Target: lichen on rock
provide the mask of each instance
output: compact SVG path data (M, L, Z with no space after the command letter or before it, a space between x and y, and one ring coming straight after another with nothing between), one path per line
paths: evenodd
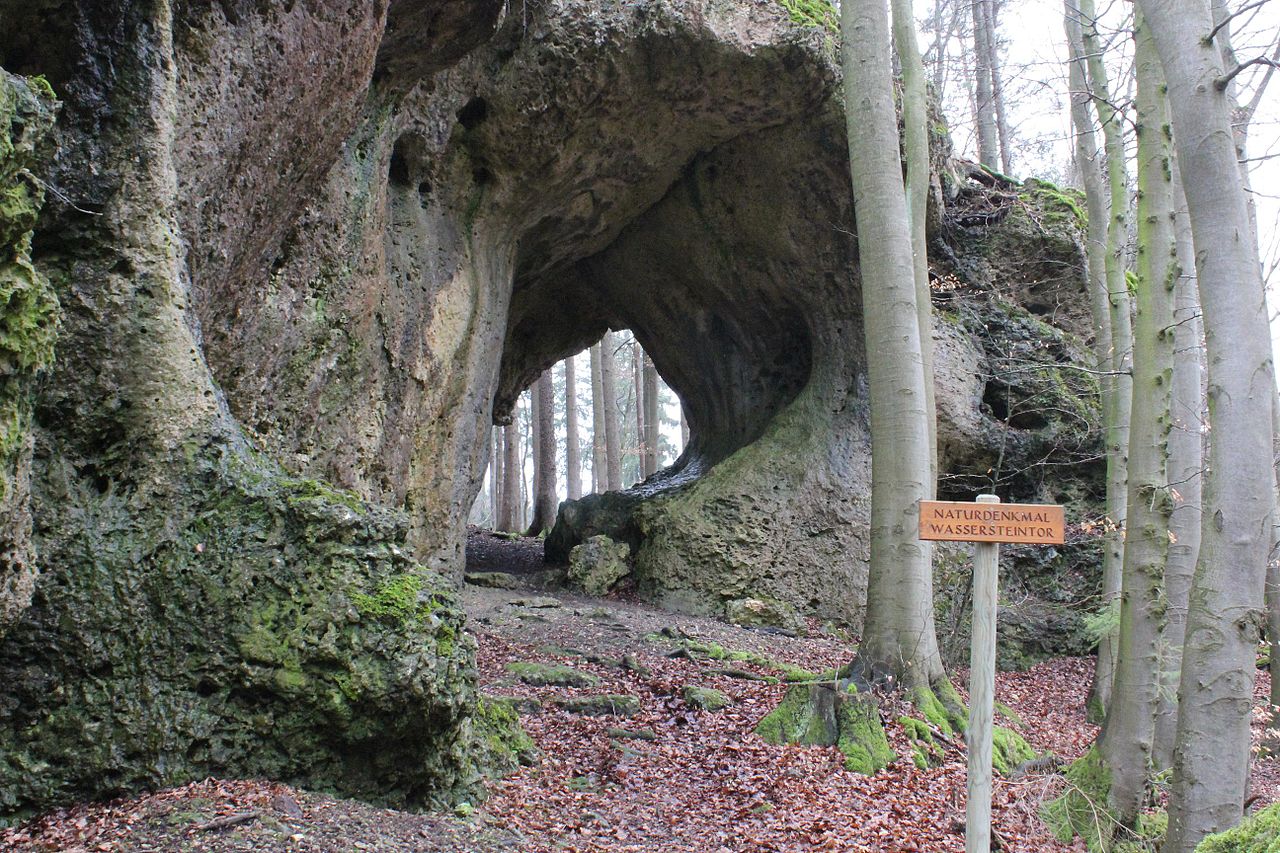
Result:
M632 571L629 564L630 548L625 542L616 542L604 534L587 538L583 543L573 547L569 553L568 582L588 595L602 596L608 593L614 586Z
M56 108L52 91L43 79L25 79L0 70L0 637L30 600L37 573L31 538L29 494L32 441L33 394L35 377L52 361L59 311L57 298L45 275L31 265L31 235L44 198L44 187L29 170L37 166L42 142L52 129Z

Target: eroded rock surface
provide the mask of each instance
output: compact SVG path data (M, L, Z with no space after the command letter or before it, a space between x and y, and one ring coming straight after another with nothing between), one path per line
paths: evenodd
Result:
M673 609L721 615L730 600L772 600L845 622L857 620L864 593L869 464L861 298L836 67L825 32L795 24L774 0L551 0L514 7L494 0L79 2L0 2L0 66L24 74L46 73L65 106L53 134L61 149L37 175L58 191L36 230L31 255L66 309L57 360L35 403L31 509L44 576L0 647L0 675L11 688L0 703L0 812L11 814L76 798L222 773L269 776L409 805L463 793L477 778L467 744L479 722L469 671L472 654L448 588L461 577L466 514L479 488L490 425L505 420L518 393L549 365L595 341L606 328L631 328L685 403L694 439L677 464L634 489L565 506L548 548L564 551L600 532L631 546L640 593ZM992 480L1016 500L1069 490L1085 501L1092 473L1047 478L1043 452L1090 441L1073 416L1031 411L1043 393L1088 406L1088 393L1058 368L1082 352L1070 309L1079 252L1039 188L1003 189L998 211L971 222L955 213L991 188L940 185L932 217L940 258L939 339L943 456L956 495Z

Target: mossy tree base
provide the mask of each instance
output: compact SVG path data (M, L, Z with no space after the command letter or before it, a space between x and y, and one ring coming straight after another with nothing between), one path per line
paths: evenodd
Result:
M851 681L840 679L833 673L831 682L799 684L789 688L781 704L761 720L755 731L765 742L776 744L833 745L843 754L846 769L870 776L898 758L889 745L880 719L878 702L871 695L858 692Z
M1280 804L1274 804L1242 820L1240 825L1230 830L1206 837L1196 848L1196 853L1280 853Z
M1041 809L1041 816L1058 841L1068 843L1077 835L1084 839L1089 851L1110 851L1119 825L1108 805L1111 783L1110 774L1102 760L1101 754L1095 745L1083 756L1071 764L1066 771L1067 790L1059 797L1045 804Z

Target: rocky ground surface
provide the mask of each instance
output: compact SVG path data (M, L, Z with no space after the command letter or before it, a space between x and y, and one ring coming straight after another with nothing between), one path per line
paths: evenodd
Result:
M514 775L491 784L488 801L450 815L397 812L261 781L210 780L131 799L61 810L0 834L0 849L30 851L388 851L708 851L963 851L964 744L946 740L940 765L922 771L904 757L872 778L848 773L833 748L769 746L752 733L755 723L781 699L785 686L777 681L784 663L815 671L842 663L852 654L852 638L810 621L806 635L794 637L657 611L620 595L604 600L542 589L467 586L463 597L479 647L478 665L483 692L511 698L541 754ZM998 677L997 698L1011 710L1002 723L1018 729L1036 749L1070 759L1083 751L1096 730L1084 722L1083 705L1092 663L1067 657ZM1032 774L995 783L995 827L1007 851L1083 850L1053 841L1035 815L1040 802L1060 792L1061 776ZM474 566L487 573L512 568L510 584L519 588L541 578L535 543L472 533ZM1280 794L1276 761L1258 761L1254 788L1260 806ZM897 753L910 756L910 744L896 719L910 708L885 699L881 713ZM701 708L714 690L729 701L720 711ZM1259 697L1265 697L1265 674L1260 672Z

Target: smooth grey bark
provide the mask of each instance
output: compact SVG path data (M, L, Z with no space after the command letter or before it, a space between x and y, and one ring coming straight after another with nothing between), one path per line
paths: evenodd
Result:
M1002 173L1012 174L1013 161L1012 144L1012 134L1009 126L1005 101L1003 94L1002 72L997 34L998 26L998 4L993 0L975 0L985 5L983 20L986 31L986 46L989 52L987 63L991 79L991 90Z
M975 84L975 123L978 139L980 162L994 169L1000 161L999 143L992 86L991 66L993 53L989 40L990 29L987 24L988 5L984 0L972 0L971 9L974 44Z
M1099 379L1107 456L1108 518L1115 510L1111 498L1118 484L1114 477L1109 427L1115 420L1117 390L1107 270L1110 204L1102 169L1105 157L1098 144L1088 77L1086 54L1080 10L1075 0L1065 0L1064 20L1069 52L1069 85L1071 93L1071 114L1075 135L1075 161L1080 171L1086 197L1088 285L1091 311L1095 328L1094 350ZM1095 674L1087 707L1090 719L1101 723L1109 699L1115 660L1115 646L1110 632L1099 638ZM1113 599L1111 592L1118 594L1122 553L1116 550L1112 531L1105 529L1103 605L1110 608Z
M909 217L899 157L900 150L889 52L889 22L885 7L877 0L846 0L840 5L847 127L861 275L871 409L872 481L868 609L858 656L860 669L918 692L946 682L934 628L931 547L916 537L918 504L929 492L929 436Z
M566 479L566 492L569 500L574 500L582 496L581 453L578 424L578 410L576 388L577 383L574 356L564 359L565 419L566 451L565 455Z
M1103 581L1103 607L1116 608L1122 583L1127 502L1127 462L1132 391L1132 343L1131 304L1126 277L1125 248L1128 237L1128 181L1123 133L1123 115L1114 108L1103 56L1103 46L1094 25L1097 19L1094 0L1078 0L1087 83L1103 134L1108 195L1108 225L1105 258L1111 344L1112 404L1106 414L1105 439L1107 458L1107 529L1104 546ZM1099 661L1090 693L1089 710L1095 718L1109 706L1114 674L1115 637L1104 637L1099 646Z
M1191 231L1179 169L1174 169L1175 217L1174 224L1178 263L1173 333L1174 361L1171 381L1168 468L1173 504L1169 526L1170 540L1164 573L1166 612L1159 669L1161 681L1152 761L1156 770L1172 769L1177 716L1177 690L1185 632L1189 593L1200 546L1201 514L1201 482L1204 459L1203 419L1204 413L1202 335Z
M1214 25L1207 0L1140 0L1168 82L1174 136L1192 227L1206 340L1209 412L1212 434L1205 487L1201 550L1191 592L1180 682L1180 699L1166 851L1190 853L1206 835L1229 828L1240 821L1247 784L1255 652L1263 619L1263 592L1274 502L1272 399L1274 380L1268 323L1260 269L1231 133L1231 104L1219 82L1224 73L1219 52L1207 38Z
M630 348L630 363L634 409L635 439L635 482L643 481L645 475L645 439L646 433L645 422L646 406L645 408L642 368L643 352L639 342L633 339Z
M1169 379L1173 369L1174 284L1176 273L1173 219L1172 154L1167 103L1160 64L1141 13L1137 14L1135 58L1137 90L1137 275L1135 291L1134 345L1127 513L1119 631L1114 687L1100 741L1101 756L1110 774L1109 804L1120 826L1134 830L1145 801L1150 772L1158 691L1159 647L1163 617L1163 574L1169 542L1171 498L1166 470L1166 450L1169 431Z
M541 374L533 389L533 409L532 413L534 462L533 469L533 498L532 517L525 536L537 536L550 529L554 522L557 508L556 449L554 422L555 401L552 375L549 368Z
M500 512L497 522L497 529L507 532L514 532L519 528L518 505L520 501L520 492L519 429L514 412L512 421L503 427L503 439L504 459L502 467L503 477Z
M593 492L602 493L608 490L607 467L606 457L605 408L603 396L601 372L601 344L598 342L590 347L590 357L592 404L592 470Z
M912 248L921 353L924 378L926 418L929 432L930 468L928 499L935 497L938 468L935 389L933 362L932 317L928 267L926 223L930 173L928 138L927 94L924 68L917 41L915 23L910 0L891 0L893 38L902 80L902 105L903 147L906 163L904 178Z
M496 427L490 427L489 453L490 457L489 470L489 501L490 507L489 524L496 529L499 515L500 488L502 475L502 459L501 430Z
M681 454L688 447L690 440L690 430L685 409L682 402L680 409L680 414L681 450Z
M612 332L606 332L599 346L605 444L606 472L605 484L608 491L619 491L622 487L621 465L620 424L617 397L616 364Z
M658 372L649 355L640 350L637 343L637 348L643 355L642 375L643 393L643 419L644 429L642 446L643 450L642 458L643 462L642 474L645 479L655 473L658 467L659 421Z

